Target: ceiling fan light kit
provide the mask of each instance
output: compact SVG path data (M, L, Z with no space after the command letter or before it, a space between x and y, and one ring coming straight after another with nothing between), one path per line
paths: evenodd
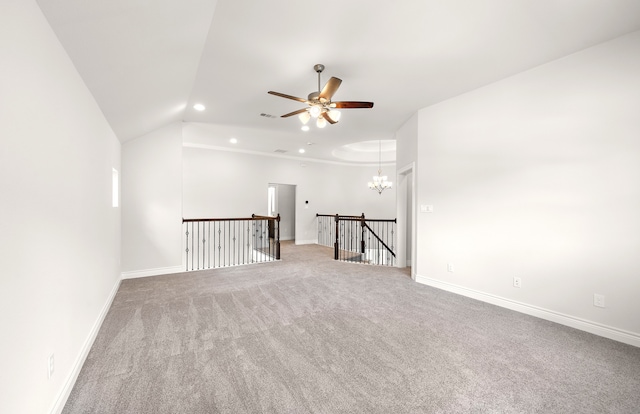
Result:
M311 92L306 99L272 91L267 92L273 95L305 103L309 106L280 116L285 118L297 115L303 125L306 125L312 117L316 119L316 126L323 129L327 123L334 124L338 122L341 117L341 112L335 108L343 109L356 108L373 108L373 102L350 101L343 101L333 102L331 99L341 84L342 80L332 76L322 89L320 76L325 67L323 64L315 64L314 69L318 75L318 91Z

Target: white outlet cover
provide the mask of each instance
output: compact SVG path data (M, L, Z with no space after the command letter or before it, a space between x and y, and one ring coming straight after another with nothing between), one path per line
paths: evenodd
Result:
M605 306L605 299L604 295L598 294L594 294L594 306L604 308Z

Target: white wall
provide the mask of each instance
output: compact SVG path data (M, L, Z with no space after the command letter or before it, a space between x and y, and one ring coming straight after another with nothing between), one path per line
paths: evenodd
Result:
M415 204L434 204L434 213L418 213L418 272L420 281L524 310L640 346L640 259L640 139L640 31L588 49L420 111L418 151L418 196ZM593 293L605 294L606 308L593 307ZM522 289L513 288L513 276L522 278ZM453 263L455 272L447 273L447 263Z
M0 413L42 413L59 411L63 404L119 283L120 237L120 211L112 206L112 168L119 169L119 143L34 0L3 0L0 12L0 135L3 144L0 153L0 188L2 192L0 246L2 273L0 280L0 324L3 338L0 342ZM49 354L54 354L55 372L49 380L46 373Z
M122 147L122 234L123 256L122 269L124 278L182 271L181 221L182 217L182 146L181 123L175 123L131 141L127 141Z
M419 118L418 114L415 114L405 122L395 134L396 144L396 165L399 171L401 170L417 160L418 138Z

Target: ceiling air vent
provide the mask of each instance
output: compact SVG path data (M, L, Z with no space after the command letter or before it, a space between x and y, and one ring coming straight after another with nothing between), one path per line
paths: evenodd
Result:
M273 152L277 153L285 153L288 151L286 150L278 149Z
M269 114L263 113L261 113L260 116L268 118L277 118L277 116Z

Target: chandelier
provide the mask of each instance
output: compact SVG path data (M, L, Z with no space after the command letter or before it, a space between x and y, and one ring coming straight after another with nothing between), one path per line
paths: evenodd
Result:
M385 189L392 188L392 182L388 181L386 176L382 176L381 163L381 141L379 141L379 162L378 175L373 177L373 181L368 182L368 187L373 190L377 190L380 195Z

